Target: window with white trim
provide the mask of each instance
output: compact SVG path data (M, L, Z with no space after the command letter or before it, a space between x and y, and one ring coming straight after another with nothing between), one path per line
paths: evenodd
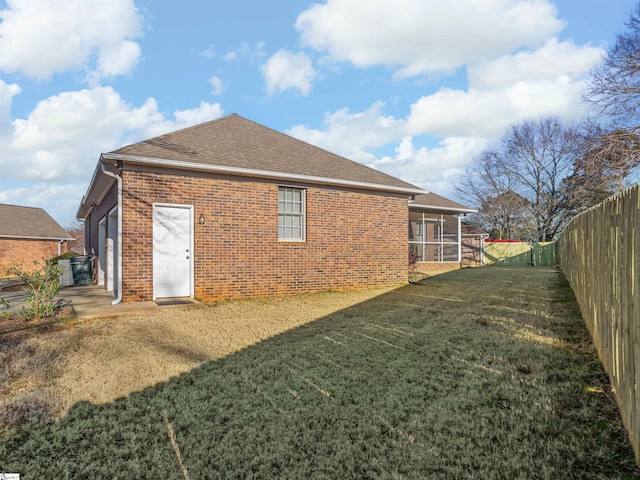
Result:
M278 235L280 241L305 241L305 201L306 193L304 189L289 187L279 187L278 194Z

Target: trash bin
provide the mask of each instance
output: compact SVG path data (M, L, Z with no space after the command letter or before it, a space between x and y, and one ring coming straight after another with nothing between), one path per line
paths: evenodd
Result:
M69 259L64 259L58 261L58 265L62 268L62 273L60 277L59 284L60 287L74 286L74 280L72 271Z
M87 286L93 284L92 257L85 255L78 255L70 258L70 264L72 272L74 284L76 286Z

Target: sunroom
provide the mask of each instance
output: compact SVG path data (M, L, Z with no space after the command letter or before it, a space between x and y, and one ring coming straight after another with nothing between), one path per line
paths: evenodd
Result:
M481 248L480 242L476 247L470 243L471 239L467 237L462 219L466 214L473 213L477 211L433 193L416 196L414 200L409 203L409 252L413 254L418 263L425 264L433 263L438 264L448 263L460 265L468 248Z

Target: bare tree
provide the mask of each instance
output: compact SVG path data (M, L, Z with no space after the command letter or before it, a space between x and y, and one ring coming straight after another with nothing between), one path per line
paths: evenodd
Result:
M573 166L580 153L580 145L576 130L563 124L557 117L546 117L535 121L530 120L511 127L496 146L485 151L471 165L457 187L458 193L473 204L479 207L479 217L492 218L500 217L499 211L509 209L509 219L517 218L518 229L513 229L512 233L529 236L525 240L551 241L571 217L571 212L568 206L568 193L562 182L573 170Z
M77 253L82 254L84 253L84 225L82 222L75 220L64 229L76 240L69 241L68 249Z
M530 238L532 235L532 225L530 217L527 213L527 201L513 191L508 191L495 196L490 196L482 199L477 213L470 216L468 222L490 233L491 238L498 239L513 239Z
M636 130L639 128L638 121L638 115L640 111L640 1L631 13L626 24L627 30L617 36L615 44L610 48L600 64L593 70L585 99L595 107L597 114L612 118L619 125L624 125L628 128Z
M572 209L577 213L604 200L613 194L621 192L637 179L637 172L640 166L640 137L635 133L621 129L608 132L598 125L593 123L584 123L582 130L583 154L575 160L574 172L564 180L565 187L569 193Z

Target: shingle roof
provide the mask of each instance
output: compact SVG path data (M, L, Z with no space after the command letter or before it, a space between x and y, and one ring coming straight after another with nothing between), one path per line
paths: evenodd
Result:
M72 240L71 235L66 231L48 214L43 209L39 208L11 205L5 204L0 204L0 237L52 239L62 240L63 239Z
M115 150L112 154L158 159L221 167L335 179L409 189L419 192L419 188L396 178L276 131L235 114L231 114L222 118L156 137Z
M462 213L475 212L475 210L431 192L425 194L417 195L412 203L410 203L410 207L421 208L430 208L435 210L440 209L451 211L459 211Z

